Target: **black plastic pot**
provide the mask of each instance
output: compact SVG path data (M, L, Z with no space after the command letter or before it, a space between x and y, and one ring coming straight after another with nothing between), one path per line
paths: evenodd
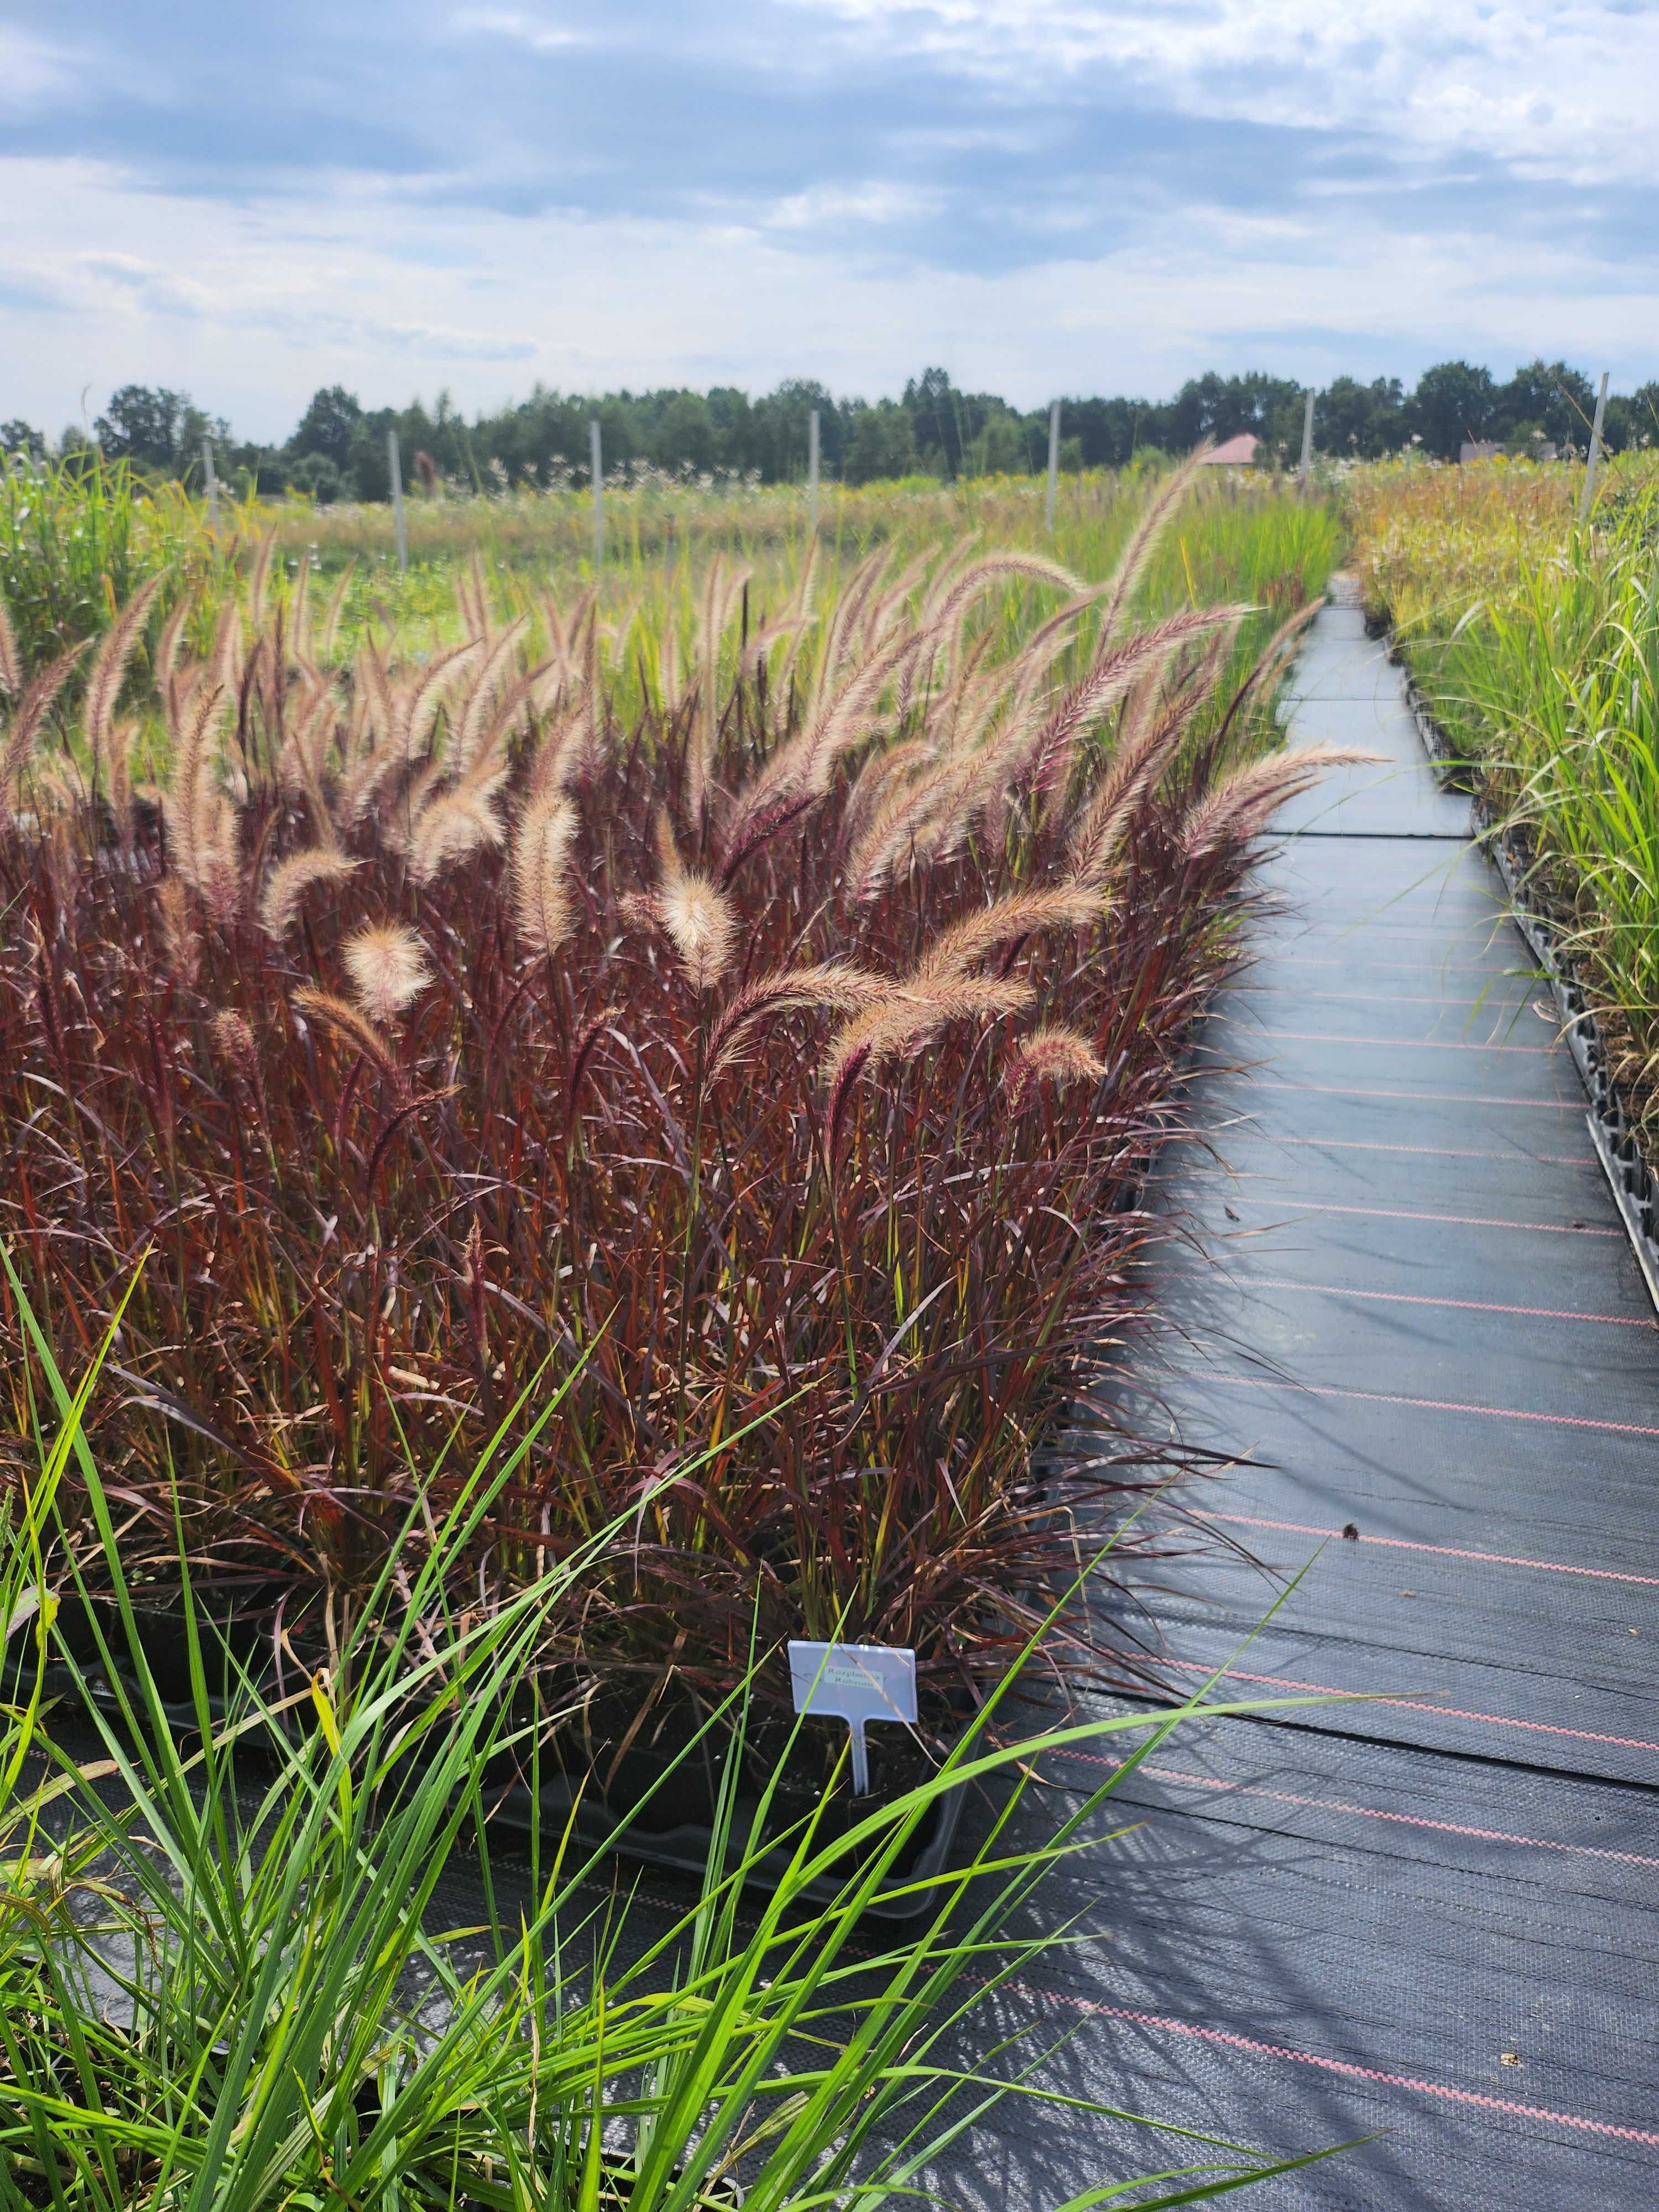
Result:
M491 1832L525 1835L538 1824L545 1834L566 1831L587 1852L612 1852L680 1874L702 1875L715 1841L710 1803L718 1784L717 1768L676 1766L670 1757L636 1753L630 1756L622 1802L598 1792L593 1772L558 1768L532 1790L517 1763L497 1760L481 1778ZM935 1880L946 1870L963 1808L967 1787L959 1785L941 1794L917 1826L866 1911L873 1917L898 1921L918 1917L936 1907L936 1892L898 1893ZM194 1738L200 1719L191 1692L183 1624L171 1613L136 1608L164 1718L177 1740ZM123 1698L141 1717L145 1709L134 1677L118 1665L119 1687L109 1679L80 1606L64 1624L93 1702L107 1714L119 1711ZM270 1695L278 1687L267 1640L260 1651L258 1632L231 1638L236 1656ZM734 1805L726 1856L728 1868L742 1863L759 1807L756 1796L744 1792ZM745 1885L769 1891L789 1864L789 1849L781 1845L757 1858ZM808 1760L793 1781L787 1767L780 1783L793 1813L803 1809L816 1791ZM46 1694L66 1700L79 1696L73 1674L62 1663L48 1666ZM804 1903L830 1903L854 1869L850 1860L846 1875L811 1883L800 1893ZM209 1717L222 1720L233 1702L225 1691L209 1690ZM848 1799L844 1818L851 1822L880 1801ZM210 1681L216 1671L211 1632L203 1637L204 1664ZM306 1724L290 1711L276 1719L285 1733ZM105 1636L118 1662L120 1623ZM284 1686L301 1687L303 1677L295 1671Z

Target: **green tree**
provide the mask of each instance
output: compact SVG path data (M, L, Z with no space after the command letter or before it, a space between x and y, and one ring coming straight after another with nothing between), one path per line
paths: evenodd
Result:
M1443 459L1456 459L1462 442L1490 437L1495 419L1495 388L1489 371L1459 360L1436 364L1423 373L1413 396L1409 409L1413 428L1430 454Z
M872 405L859 405L854 411L843 470L845 479L850 485L896 478L915 473L919 462L911 416L904 407L892 400L881 400Z
M288 443L288 451L295 457L313 454L325 457L341 475L348 469L352 444L364 414L358 398L338 385L319 388L313 395Z

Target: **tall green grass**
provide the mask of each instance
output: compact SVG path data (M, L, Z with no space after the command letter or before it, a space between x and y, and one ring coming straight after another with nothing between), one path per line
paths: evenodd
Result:
M228 1718L210 1710L206 1620L185 1613L200 1736L186 1749L167 1727L112 1516L80 1426L99 1362L72 1395L35 1333L54 1404L40 1410L39 1480L15 1497L0 1565L8 1640L33 1624L33 1661L9 1669L0 1962L0 2207L67 2212L690 2212L742 2199L752 2212L801 2212L832 2203L864 2212L916 2194L923 2175L1012 2097L1119 2120L1136 2117L1042 2087L1041 2039L1019 2036L968 2066L949 2054L977 2010L1055 1939L1013 1937L1009 1917L1047 1874L1070 1865L1112 1790L1183 1720L1212 1705L1098 1722L996 1750L980 1735L927 1784L838 1838L798 1820L787 1869L762 1906L744 1911L728 1796L703 1882L665 1933L644 1931L598 1889L568 1832L532 1838L527 1876L515 1886L489 1850L484 1773L513 1730L514 1689L545 1600L534 1589L481 1617L453 1613L431 1553L388 1577L335 1660L277 1702L250 1679ZM93 1497L120 1615L118 1710L95 1706L96 1756L78 1755L40 1704L55 1597L75 1572L50 1540L53 1485L71 1456ZM1014 1778L1012 1804L964 1869L944 1881L921 1934L870 1952L860 1947L863 1910L940 1791L993 1775ZM1123 1767L1035 1850L1012 1847L1009 1822L1034 1763L1067 1743L1114 1733L1135 1739ZM1196 2162L1138 2180L1102 2180L1065 2209L1133 2200L1149 2212L1220 2195L1310 2162L1265 2158L1160 2122ZM484 1908L476 1926L444 1929L434 1902L476 1836ZM483 1510L495 1477L488 1467L451 1516L458 1525ZM555 1583L584 1572L580 1553L550 1571ZM805 1902L826 1875L838 1890L829 1906Z
M1403 514L1375 491L1361 508L1361 553L1374 611L1388 618L1435 718L1468 766L1492 817L1522 860L1530 894L1553 915L1577 963L1608 1043L1613 1073L1639 1121L1659 1128L1659 471L1640 459L1610 468L1592 520L1583 526L1563 503L1542 507L1526 474L1492 477L1485 490L1434 492L1481 522L1472 552L1469 532L1433 529L1422 492L1413 489Z

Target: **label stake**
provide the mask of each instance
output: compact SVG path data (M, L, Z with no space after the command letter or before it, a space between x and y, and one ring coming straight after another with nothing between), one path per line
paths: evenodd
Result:
M792 1640L788 1647L794 1705L797 1714L830 1715L846 1719L850 1730L854 1792L859 1796L870 1794L866 1726L872 1719L915 1725L917 1717L915 1655L912 1648Z

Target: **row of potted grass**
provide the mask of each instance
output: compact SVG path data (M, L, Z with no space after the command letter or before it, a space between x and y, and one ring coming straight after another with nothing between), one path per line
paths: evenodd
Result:
M1534 471L1448 471L1433 478L1383 472L1358 495L1356 516L1367 600L1379 625L1389 625L1449 748L1463 760L1495 830L1520 863L1526 896L1553 922L1607 1044L1612 1077L1634 1119L1651 1133L1659 1109L1659 474L1639 456L1608 468L1590 518L1579 521L1565 484Z

